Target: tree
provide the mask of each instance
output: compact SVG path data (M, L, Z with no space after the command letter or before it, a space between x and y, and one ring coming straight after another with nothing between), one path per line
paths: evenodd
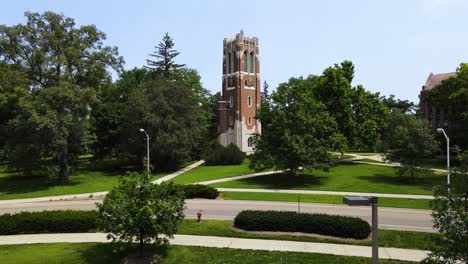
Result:
M174 43L172 39L169 35L167 32L161 41L156 48L155 46L156 51L149 55L157 59L155 60L147 59L148 68L160 73L163 78L169 78L177 71L185 66L185 64L176 64L174 61L175 57L179 55L179 51L178 53L177 50L173 49Z
M97 204L98 212L98 225L103 232L109 233L108 238L115 242L126 242L131 243L136 240L139 242L139 247L140 255L142 255L144 246L149 244L160 245L169 244L168 238L172 238L177 230L177 225L184 219L184 200L183 196L178 189L172 183L159 185L151 183L149 175L145 174L132 173L127 177L121 177L119 185L107 194L102 204Z
M273 168L285 170L291 174L296 174L299 167L328 168L332 160L329 150L340 150L344 143L344 138L339 132L337 123L326 110L325 106L316 100L314 94L314 87L316 79L291 78L288 83L282 83L272 95L271 108L267 111L260 109L259 117L261 121L265 119L270 120L263 126L263 130L268 132L256 136L256 144L255 153L251 156L252 162L250 166L258 170L268 168Z
M384 96L381 97L381 100L384 105L392 112L394 111L398 111L402 113L409 114L414 113L416 109L416 107L414 103L407 100L403 100L397 99L395 101L395 95L390 95L388 98Z
M438 143L435 139L433 133L428 129L424 120L418 118L414 115L410 115L404 114L398 111L395 111L390 114L387 127L384 129L383 142L383 149L387 160L395 162L400 162L402 166L409 169L413 179L416 166L420 164L421 160L432 156L438 148Z
M434 194L435 198L431 203L434 226L442 236L436 239L434 245L428 258L423 261L423 263L446 263L450 264L463 263L468 263L468 173L468 152L465 152L459 159L462 165L453 173L449 193L446 185L442 185L434 187Z
M14 113L15 119L8 122L7 129L11 132L7 140L9 155L13 165L24 164L23 160L48 160L53 163L48 168L59 165L60 170L59 174L62 182L68 182L69 165L78 154L83 151L83 147L90 140L88 119L90 105L93 101L95 90L111 82L111 77L107 67L120 71L123 61L119 55L116 47L102 46L106 35L92 26L86 26L76 27L73 19L51 12L46 12L42 14L25 12L28 22L9 27L4 25L0 26L0 61L6 64L15 66L23 72L28 80L26 89L29 94L27 99L18 101L17 109L21 109L18 113ZM31 171L37 162L31 162L27 170ZM40 131L40 137L30 131ZM17 146L15 142L21 143L22 147ZM37 149L37 145L41 145L41 149Z
M458 146L464 150L468 150L468 70L468 63L461 63L457 71L457 75L441 82L441 84L434 88L421 94L422 100L435 107L438 109L443 109L449 122L449 126L446 130L450 136L451 143Z

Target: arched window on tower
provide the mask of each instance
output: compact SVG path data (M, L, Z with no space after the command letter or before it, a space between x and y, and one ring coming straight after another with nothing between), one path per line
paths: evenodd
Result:
M231 73L232 69L231 67L233 66L231 66L232 62L231 54L229 51L227 58L227 64L228 68L227 66L228 73Z
M252 51L250 54L250 59L249 57L250 63L250 72L252 73L256 72L254 70L254 64L255 66L254 61L254 54Z
M233 98L234 97L230 96L229 101L229 107L232 108L233 106Z
M244 72L248 72L247 65L248 67L248 56L247 51L244 51L243 62L243 70Z
M253 147L253 139L254 138L250 137L249 136L247 144L249 148L250 147Z
M250 96L248 96L248 101L247 99L248 103L248 107L251 107L252 105L252 97Z

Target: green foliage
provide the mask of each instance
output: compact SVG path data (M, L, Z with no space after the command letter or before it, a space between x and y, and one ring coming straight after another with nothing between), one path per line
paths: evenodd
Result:
M405 100L395 99L395 95L390 95L388 98L384 96L380 98L382 102L391 112L396 111L398 111L402 113L409 114L414 113L416 109L416 105L412 102Z
M14 214L6 214L0 215L0 235L28 234L43 233L58 233L81 232L88 232L97 229L96 220L97 215L95 211L75 211L67 210L65 211L53 211L31 212L22 212Z
M444 110L450 124L446 131L450 136L451 144L458 145L461 149L466 150L468 149L468 74L468 63L461 63L457 70L457 74L456 76L443 81L441 84L434 88L421 94L421 101L426 102L430 105ZM448 105L450 109L446 109Z
M14 166L25 174L31 174L33 170L41 170L43 174L53 174L58 164L60 170L59 175L63 183L68 181L69 165L73 165L77 156L85 151L92 138L88 131L89 108L93 101L95 90L110 82L112 78L106 68L110 67L117 71L121 69L123 61L115 47L102 46L106 35L91 25L76 27L73 19L51 12L46 12L42 14L26 12L27 23L13 26L0 25L0 60L3 64L14 65L15 75L22 77L15 83L10 82L12 77L0 78L2 89L15 88L16 94L21 93L23 98L13 105L6 127L8 136L5 140L7 142L6 151ZM20 92L18 86L24 89Z
M393 111L389 117L388 124L384 131L383 142L383 151L384 149L386 159L393 162L400 162L403 166L411 171L412 178L414 178L415 171L415 167L421 164L424 159L431 157L438 148L438 143L434 138L434 136L427 126L424 120L418 118L414 115L405 114L398 111Z
M170 243L168 239L173 237L177 230L178 223L182 221L184 217L184 199L177 187L172 184L163 183L160 185L152 184L148 175L135 173L131 173L128 178L121 177L119 186L113 189L105 198L102 204L97 204L98 212L98 226L104 232L109 233L108 238L115 242L126 242L131 243L136 240L140 242L140 255L145 244L150 244L161 245Z
M238 214L234 220L234 225L239 228L252 231L274 231L311 233L330 236L346 238L363 239L369 236L371 229L369 224L360 218L334 215L301 213L281 211L243 211Z
M183 194L186 199L201 198L211 199L215 199L219 196L219 191L217 189L210 186L197 184L191 184L187 185L178 185L181 190L182 190Z
M245 154L237 146L233 144L229 144L226 148L216 141L212 141L205 150L203 157L206 165L238 165L242 163L245 158Z
M434 240L435 244L431 253L424 263L447 263L451 264L462 263L468 263L468 171L468 152L465 152L460 158L461 166L451 176L450 192L447 185L439 185L434 188L434 194L435 198L431 204L432 210L432 216L434 220L434 227L443 235Z
M174 61L175 57L180 53L173 49L174 43L172 39L169 35L169 33L166 33L162 40L155 49L158 49L152 54L149 56L156 58L156 61L147 59L148 68L154 70L158 73L164 78L171 78L173 74L177 72L180 69L186 65L182 64L176 64Z
M276 92L272 93L271 106L260 109L259 117L262 122L262 128L263 134L256 137L255 152L252 156L251 166L257 170L272 168L287 170L294 174L300 166L305 167L327 167L333 162L329 150L339 150L343 148L344 138L338 130L338 125L331 115L327 112L323 104L316 100L314 94L314 87L316 83L316 78L310 78L305 80L292 78L289 82L280 84Z

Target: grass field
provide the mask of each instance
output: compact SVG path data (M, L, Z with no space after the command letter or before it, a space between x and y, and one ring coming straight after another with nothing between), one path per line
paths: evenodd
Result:
M223 248L210 248L179 246L171 246L164 250L152 250L159 253L163 256L162 264L233 264L282 263L286 264L290 263L299 264L334 264L338 263L358 264L371 263L370 259L364 258L302 253L229 249ZM89 243L56 243L52 244L7 245L0 246L0 263L5 264L14 264L18 263L27 264L56 264L60 263L73 264L84 264L121 263L121 259L128 254L129 249L115 252L115 247L109 244ZM383 264L403 264L412 262L379 260Z
M362 164L344 163L331 168L329 172L318 170L306 170L303 175L291 176L283 174L277 174L239 180L213 184L212 187L243 188L274 189L292 189L315 190L338 191L361 192L391 193L402 194L432 194L432 189L435 184L443 183L445 178L441 175L427 173L430 175L424 176L420 176L413 180L410 176L399 176L397 168L385 166Z
M185 220L179 227L179 234L199 235L212 236L233 237L259 239L269 239L295 241L315 242L345 244L360 245L371 246L371 241L356 241L329 239L315 237L282 235L252 234L239 232L231 228L233 221L229 220L205 220L199 223L195 220ZM429 249L431 244L432 239L439 235L435 233L419 232L405 231L387 230L379 229L379 246L415 249Z
M213 166L200 166L182 174L171 180L175 183L180 184L185 184L211 180L241 175L253 173L255 172L248 167L249 163L249 159L245 159L243 163L240 165Z
M49 196L106 191L110 190L118 184L118 179L120 175L125 175L125 171L113 171L104 169L98 170L92 170L88 159L85 159L80 162L78 173L70 176L70 182L66 185L59 184L57 180L49 179L45 177L24 177L7 170L7 166L0 166L0 200ZM152 174L154 179L164 176L167 173Z
M305 194L275 193L247 192L222 192L221 194L224 199L229 200L246 200L271 201L298 202L298 198L303 203L313 203L336 204L343 204L342 200L344 196L334 195ZM417 209L430 209L429 200L423 199L411 199L389 198L379 198L378 205L384 207L408 208Z

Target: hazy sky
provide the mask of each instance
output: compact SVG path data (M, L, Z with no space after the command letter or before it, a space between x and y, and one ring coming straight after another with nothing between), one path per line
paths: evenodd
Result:
M366 89L386 95L394 94L401 98L417 101L420 90L430 72L441 73L454 71L460 62L468 62L468 0L448 0L330 1L296 0L278 1L271 0L229 1L216 0L208 1L116 1L77 1L25 1L17 0L1 2L0 15L0 24L10 25L25 22L24 11L42 12L48 10L59 12L74 18L77 24L94 24L107 34L106 44L118 47L126 62L125 68L141 67L166 31L174 38L177 50L181 53L177 61L199 70L204 86L214 92L221 90L222 58L222 45L224 37L232 37L242 28L247 36L258 36L260 45L261 78L274 87L291 77L306 76L310 74L319 74L327 67L343 60L352 60L355 65L355 84L363 84Z

